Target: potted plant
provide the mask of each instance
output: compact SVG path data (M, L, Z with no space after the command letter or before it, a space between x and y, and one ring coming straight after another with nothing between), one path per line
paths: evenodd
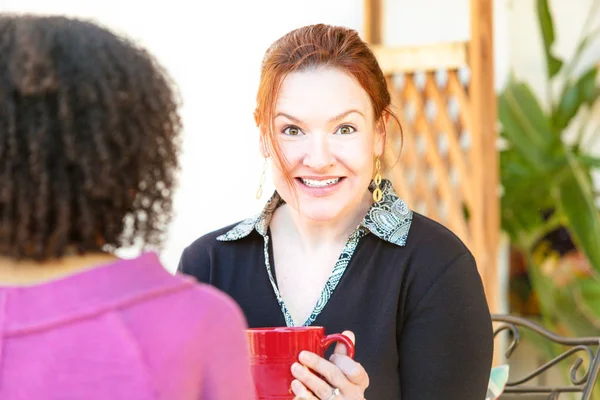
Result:
M526 82L519 81L513 75L498 97L498 114L501 125L500 135L505 144L500 153L500 170L503 193L501 200L501 223L511 240L513 266L522 265L526 274L526 285L517 276L513 281L515 287L521 287L513 297L524 300L525 307L538 313L547 327L565 335L582 336L598 335L600 331L600 217L598 192L594 187L592 172L600 169L600 158L589 153L594 141L600 140L600 113L598 108L600 92L597 82L599 60L582 69L580 64L583 56L600 34L600 28L589 26L600 10L600 1L593 2L575 52L570 60L562 60L553 53L554 26L548 0L537 0L537 13L546 61L548 99L543 103ZM528 296L528 283L534 296Z

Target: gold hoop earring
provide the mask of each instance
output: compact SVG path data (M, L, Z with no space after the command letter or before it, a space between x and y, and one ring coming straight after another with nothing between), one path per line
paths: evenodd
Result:
M256 200L260 199L263 193L263 186L265 182L268 163L267 158L265 158L261 175L259 183L259 186L256 192Z
M377 157L375 163L375 174L374 178L375 188L373 192L373 199L376 203L381 201L383 197L383 193L380 187L380 186L382 179L380 172L381 167L380 158L381 157Z

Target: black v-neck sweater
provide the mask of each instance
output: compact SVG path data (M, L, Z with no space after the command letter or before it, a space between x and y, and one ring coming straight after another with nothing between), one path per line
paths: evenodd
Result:
M472 255L457 237L441 225L415 212L406 245L402 247L385 241L370 233L362 237L335 291L312 325L325 327L327 334L351 330L356 334L356 360L364 366L370 377L370 386L364 396L370 400L484 400L490 374L493 350L493 339L491 319L481 280ZM184 250L178 271L194 276L200 281L217 287L234 298L244 311L249 327L285 326L285 321L266 272L263 237L255 231L241 239L227 242L217 241L217 237L231 229L233 225L201 237Z

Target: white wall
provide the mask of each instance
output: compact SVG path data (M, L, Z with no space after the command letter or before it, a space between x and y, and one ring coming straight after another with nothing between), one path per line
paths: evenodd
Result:
M270 43L291 29L311 23L323 22L361 28L363 0L306 0L302 1L272 0L201 1L175 0L156 2L117 0L0 0L0 11L47 13L57 13L94 19L137 40L149 49L170 72L180 88L184 102L182 112L185 128L183 167L179 190L176 197L176 217L171 227L171 233L162 257L169 269L175 269L182 249L200 235L249 216L260 210L262 203L268 196L272 186L267 187L261 202L254 200L262 166L257 141L257 134L252 117L262 55Z
M162 257L168 268L174 270L182 249L201 234L236 221L257 212L273 186L267 187L261 201L254 199L262 164L258 151L257 134L252 117L261 57L269 44L287 31L306 24L321 22L349 26L362 32L363 0L253 0L205 1L171 0L167 2L64 0L0 0L0 11L48 13L57 13L92 18L139 41L158 57L179 85L184 101L182 112L185 126L185 136L181 185L176 197L176 217L172 224L170 237ZM417 44L444 41L466 40L469 35L469 0L387 0L385 36L389 44ZM519 75L538 81L541 56L533 11L535 0L495 0L496 87L501 87L510 68L514 68ZM561 54L570 52L569 43L578 25L573 22L580 18L590 0L553 0L552 5L561 12L558 48Z

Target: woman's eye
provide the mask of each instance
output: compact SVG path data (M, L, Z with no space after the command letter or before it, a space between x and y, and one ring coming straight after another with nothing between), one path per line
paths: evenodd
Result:
M301 134L301 132L299 128L297 127L291 126L284 129L283 133L290 136L296 136Z
M345 135L355 132L355 128L349 125L344 125L340 127L336 133L338 134Z

